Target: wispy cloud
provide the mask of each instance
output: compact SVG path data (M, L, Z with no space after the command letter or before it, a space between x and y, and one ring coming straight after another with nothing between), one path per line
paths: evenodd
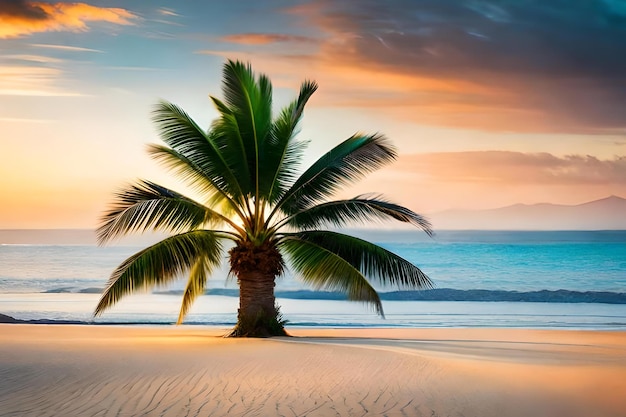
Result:
M7 60L12 60L32 62L48 64L54 64L63 62L62 59L46 56L39 55L17 54L11 54L9 55L4 55L3 58Z
M233 34L224 36L220 38L220 41L246 45L264 45L276 43L290 42L307 43L314 42L314 39L308 37L302 36L273 33L242 33L240 34Z
M151 19L152 22L163 24L167 25L181 27L183 27L186 26L180 23L166 20L162 19Z
M134 71L132 72L139 71L162 71L164 70L160 68L150 67L143 67L123 66L108 66L110 67L105 67L103 68L107 70L122 71Z
M79 97L87 95L76 90L76 83L69 83L67 69L68 60L55 57L33 54L8 54L0 57L0 96L67 97ZM30 44L30 48L48 49L73 53L102 53L98 50L67 45L49 44Z
M0 0L0 7L0 39L23 37L35 33L57 31L81 32L89 30L88 22L105 22L120 25L133 25L138 19L137 15L125 9L119 8L110 8L93 6L85 3L53 3L35 2L23 0Z
M177 17L181 16L172 9L168 8L159 8L156 12L164 16L169 16Z
M180 21L183 16L177 13L174 9L162 7L157 9L154 13L156 16L156 18L147 18L151 22L172 26L179 27L186 27Z
M77 92L65 90L58 86L58 82L63 73L60 69L53 68L26 66L0 66L0 96L59 96L72 97L83 96L83 94Z
M40 48L52 49L59 50L75 52L86 52L103 53L104 51L94 49L72 46L67 45L45 44L30 44L30 46Z

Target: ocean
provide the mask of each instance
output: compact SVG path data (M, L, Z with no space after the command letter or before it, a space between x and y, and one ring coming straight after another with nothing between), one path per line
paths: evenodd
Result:
M342 294L313 291L289 273L279 279L276 287L277 301L289 326L372 327L486 327L626 330L626 231L565 231L561 232L441 231L432 239L416 232L396 231L351 231L356 234L376 242L420 267L434 281L435 289L423 291L401 291L397 288L379 287L386 318L379 317L367 304L346 301ZM101 291L113 269L127 257L144 247L134 242L100 247L91 242L71 243L41 243L41 239L14 239L18 232L0 232L0 313L23 320L68 321L72 322L166 325L176 322L185 278L169 287L129 296L97 319L92 316ZM197 299L185 323L230 327L235 324L238 304L236 281L229 277L224 267L212 276L207 293Z

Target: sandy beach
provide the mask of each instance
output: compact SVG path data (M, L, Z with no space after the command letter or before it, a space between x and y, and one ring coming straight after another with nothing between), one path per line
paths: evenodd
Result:
M0 416L7 416L344 416L379 415L402 416L625 416L626 410L626 332L552 331L495 329L288 329L294 337L270 339L228 339L221 337L228 329L191 326L156 327L0 324Z

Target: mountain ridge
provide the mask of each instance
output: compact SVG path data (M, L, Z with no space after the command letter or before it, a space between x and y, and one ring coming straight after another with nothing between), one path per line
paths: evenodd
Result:
M613 195L604 198L574 205L567 205L547 203L527 204L520 203L493 209L475 210L446 210L426 215L436 231L582 231L605 230L626 230L626 198ZM59 228L57 229L0 229L0 244L97 244L96 235L94 229L81 229ZM153 233L147 233L143 235L127 237L114 244L126 246L143 246L154 243L165 236ZM373 229L370 227L345 230L356 233L366 231L370 239L372 235L387 239L387 234L397 231L416 231L408 226L386 228L380 225Z
M615 195L574 205L568 205L548 203L526 204L521 203L492 209L476 210L447 210L431 214L429 217L435 229L448 230L626 230L626 199Z

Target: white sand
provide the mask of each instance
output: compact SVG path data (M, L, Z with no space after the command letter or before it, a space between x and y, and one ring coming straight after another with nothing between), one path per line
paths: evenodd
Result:
M523 416L626 416L626 332L539 331L502 329L336 329L332 330L290 329L293 338L269 339L225 339L220 336L227 330L203 327L152 327L34 325L0 324L0 416L206 416L210 415L309 416Z

